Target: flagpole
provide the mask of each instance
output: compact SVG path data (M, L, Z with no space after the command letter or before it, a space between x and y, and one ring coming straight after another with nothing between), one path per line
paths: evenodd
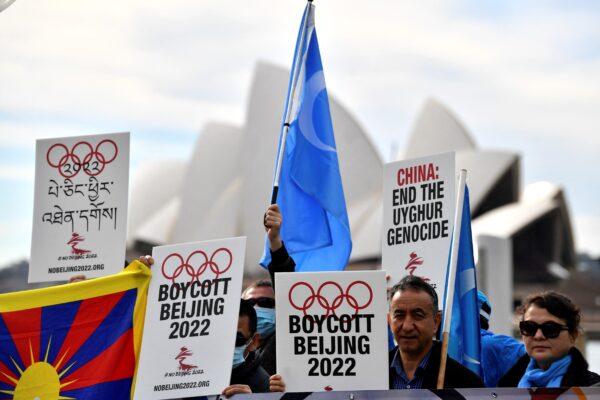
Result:
M290 117L298 81L300 69L302 64L299 59L303 52L305 42L307 33L307 23L310 9L307 9L302 25L303 26L303 30L300 44L297 46L296 53L294 56L291 87L288 91L288 95L286 101L286 105L284 122L281 129L281 139L279 145L278 153L271 199L271 204L275 204L277 200L282 162L285 150L286 142L290 124ZM312 6L312 0L307 0L307 7Z
M461 227L463 206L467 172L465 169L461 169L459 177L457 201L456 201L453 233L451 253L447 281L447 286L445 295L443 321L442 334L442 349L440 359L440 366L437 383L437 389L443 389L444 385L450 327L451 323L455 284L458 255L460 240Z

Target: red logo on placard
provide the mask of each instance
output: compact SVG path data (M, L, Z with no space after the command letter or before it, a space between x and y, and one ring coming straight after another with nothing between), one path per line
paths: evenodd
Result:
M82 170L89 176L97 176L103 171L106 165L114 161L118 154L118 149L117 144L112 140L106 139L101 141L94 147L88 142L84 141L80 141L74 144L70 149L65 145L61 143L56 143L49 148L46 154L47 163L52 167L58 169L59 174L65 178L71 178L75 176Z
M73 232L73 233L70 239L67 243L71 248L71 254L76 255L81 255L85 254L90 253L90 250L81 249L77 247L79 244L85 240L85 238L77 233Z
M327 317L330 313L335 314L336 310L343 304L345 299L348 306L354 310L354 314L370 305L373 299L373 291L369 284L363 281L355 281L349 284L345 291L338 282L331 281L327 281L321 284L315 293L315 291L311 284L301 281L291 286L288 294L288 298L291 306L307 315L307 311L316 303L326 312ZM361 286L366 288L368 293L368 298L363 304L359 304L356 296L351 293L352 289L356 290ZM308 291L301 291L300 287L305 287ZM330 290L325 289L332 288L334 293L332 294ZM303 299L297 303L298 298Z
M186 347L182 347L179 353L175 358L179 363L179 368L177 368L181 371L190 371L197 368L197 366L196 365L188 364L185 363L186 358L191 356L194 354Z
M411 252L409 257L410 257L409 261L406 266L405 268L409 273L409 275L414 275L415 270L420 266L422 265L424 261L423 258L418 256L416 252ZM425 277L421 277L424 281L429 282L430 280L431 279Z
M417 269L417 267L423 264L423 258L418 256L417 253L413 252L411 253L410 254L410 258L408 263L405 268L410 273L408 274L413 275L415 270Z
M210 257L203 250L197 250L189 254L185 261L181 254L173 253L167 256L164 260L161 267L162 275L173 283L175 283L175 280L183 274L183 278L189 278L190 283L198 280L208 267L214 274L216 279L231 268L233 257L231 251L226 248L219 248L212 253Z

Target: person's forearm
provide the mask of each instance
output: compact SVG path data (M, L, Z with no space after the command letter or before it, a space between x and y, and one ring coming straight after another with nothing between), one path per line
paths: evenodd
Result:
M281 247L275 251L271 251L271 262L269 263L268 268L270 274L273 287L275 290L275 273L282 272L295 272L295 263L292 257L288 253L283 242L281 242Z
M271 239L269 241L270 248L271 252L275 252L282 248L283 247L283 243L280 237L278 236L277 238Z

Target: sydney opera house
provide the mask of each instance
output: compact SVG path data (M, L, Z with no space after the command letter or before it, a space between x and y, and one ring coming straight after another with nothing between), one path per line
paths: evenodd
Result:
M270 197L273 167L282 108L289 71L266 63L258 63L248 98L245 125L235 126L217 122L206 125L198 137L191 159L186 162L169 160L153 161L141 166L133 177L129 211L130 215L128 241L130 255L149 252L153 245L247 235L246 275L264 274L257 262L262 252L264 235L261 219ZM454 150L456 154L456 167L468 169L474 234L477 250L479 287L486 291L495 305L491 320L497 331L509 333L513 317L513 301L519 299L519 288L550 284L565 278L577 265L568 206L562 188L546 181L522 186L519 152L479 148L471 134L448 108L434 100L427 100L416 119L408 142L396 158L415 157ZM353 248L349 268L379 268L381 257L382 193L383 161L365 131L349 112L330 94L331 109L353 241ZM148 193L147 188L158 185L162 190Z

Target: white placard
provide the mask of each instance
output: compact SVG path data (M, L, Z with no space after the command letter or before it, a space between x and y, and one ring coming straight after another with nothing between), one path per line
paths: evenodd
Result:
M28 282L37 282L66 280L75 275L82 274L89 278L113 274L123 269L125 258L127 209L129 170L129 133L119 133L39 140L36 143L36 165L32 238Z
M388 390L387 311L385 271L343 271L345 272L276 273L276 354L277 370L286 384L286 390L292 392L344 390Z
M157 247L153 249L154 266L152 279L150 283L141 352L138 367L134 399L165 399L220 394L230 382L244 267L246 237L235 238Z
M451 239L454 215L456 176L455 171L455 153L451 152L437 155L390 163L384 165L384 219L382 237L382 268L391 276L388 285L393 285L406 275L416 275L424 278L435 288L441 300L444 295L445 279Z

